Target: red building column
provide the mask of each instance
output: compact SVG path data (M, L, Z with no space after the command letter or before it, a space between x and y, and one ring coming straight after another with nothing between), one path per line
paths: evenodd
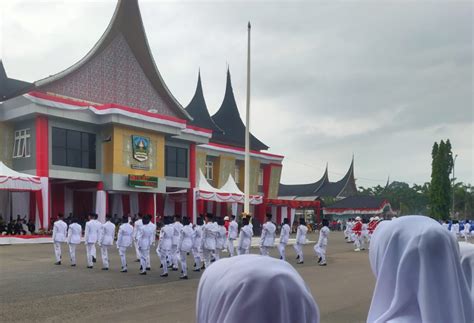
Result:
M192 143L194 144L190 144L189 151L189 177L190 187L187 192L187 215L191 222L195 222L194 215L194 200L195 198L194 193L194 189L196 186L196 144Z
M46 116L40 116L42 115L36 117L35 122L35 131L36 153L36 175L42 178L42 183L43 191L39 191L35 194L37 199L40 222L40 228L45 229L49 229L50 219L50 193L51 187L48 180L49 174L49 153L48 149L49 145L48 124L48 120Z

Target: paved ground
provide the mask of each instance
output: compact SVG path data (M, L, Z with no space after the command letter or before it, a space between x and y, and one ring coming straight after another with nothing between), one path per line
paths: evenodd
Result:
M167 279L159 278L158 261L155 253L152 258L152 271L146 276L138 276L138 265L134 263L131 249L129 253L129 273L119 273L120 262L116 249L112 250L110 258L112 269L107 272L100 271L100 259L94 269L86 269L85 250L83 244L77 249L78 266L74 268L69 266L68 261L64 261L62 266L53 266L53 248L51 244L27 245L0 246L0 317L2 322L35 321L62 322L69 321L105 321L126 322L134 321L153 322L194 322L195 298L200 275L192 272L188 281L179 281L177 272L173 272ZM304 246L305 264L296 266L295 255L292 247L287 247L287 254L309 286L320 308L322 322L365 322L374 285L374 279L369 266L367 252L354 253L351 245L345 243L341 233L331 233L328 250L328 267L318 267L312 250L313 244ZM63 258L68 259L67 250L63 248ZM316 240L315 234L311 234L308 239ZM257 249L252 249L252 253L257 253ZM276 248L272 253L277 256Z

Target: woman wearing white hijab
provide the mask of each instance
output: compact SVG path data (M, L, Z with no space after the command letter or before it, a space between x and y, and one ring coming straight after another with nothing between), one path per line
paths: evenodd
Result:
M381 223L373 235L369 256L372 270L376 276L377 280L367 321L368 323L395 322L405 323L418 322L440 323L445 322L472 323L473 303L461 268L458 244L450 233L445 230L439 223L432 219L424 216L405 216L389 221L385 221Z
M305 323L310 322L319 323L319 309L304 281L294 268L286 262L269 257L257 255L242 255L235 257L222 259L214 264L205 271L200 280L197 295L197 306L196 319L197 323L221 322L230 323L267 323L283 323L292 322Z
M461 259L461 264L469 289L470 287L471 295L473 298L473 303L474 301L474 248L474 244L469 243L465 242L459 242L460 251Z

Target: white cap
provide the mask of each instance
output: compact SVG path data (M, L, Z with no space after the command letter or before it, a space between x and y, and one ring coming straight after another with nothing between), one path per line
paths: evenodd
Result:
M358 216L354 219L357 221L361 221L361 217L359 216Z
M229 218L230 217L226 216L225 215L224 220L229 220Z
M373 221L374 219L374 217L370 217L370 221Z
M379 221L380 219L377 215L374 219L374 220Z

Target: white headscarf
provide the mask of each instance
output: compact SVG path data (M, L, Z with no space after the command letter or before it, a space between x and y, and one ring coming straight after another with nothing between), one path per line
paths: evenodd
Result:
M423 216L406 216L390 221L382 221L372 237L369 255L371 266L377 280L368 317L367 322L443 322L472 323L472 301L462 272L458 245L452 235L433 219Z
M212 323L216 322L237 323L267 322L276 323L296 322L301 323L311 322L319 323L319 309L308 288L296 270L287 262L268 257L256 255L243 255L219 260L206 269L200 280L197 296L197 306L196 319L197 323Z
M469 243L465 242L459 242L460 251L461 259L461 265L469 288L474 301L474 248L474 244Z

